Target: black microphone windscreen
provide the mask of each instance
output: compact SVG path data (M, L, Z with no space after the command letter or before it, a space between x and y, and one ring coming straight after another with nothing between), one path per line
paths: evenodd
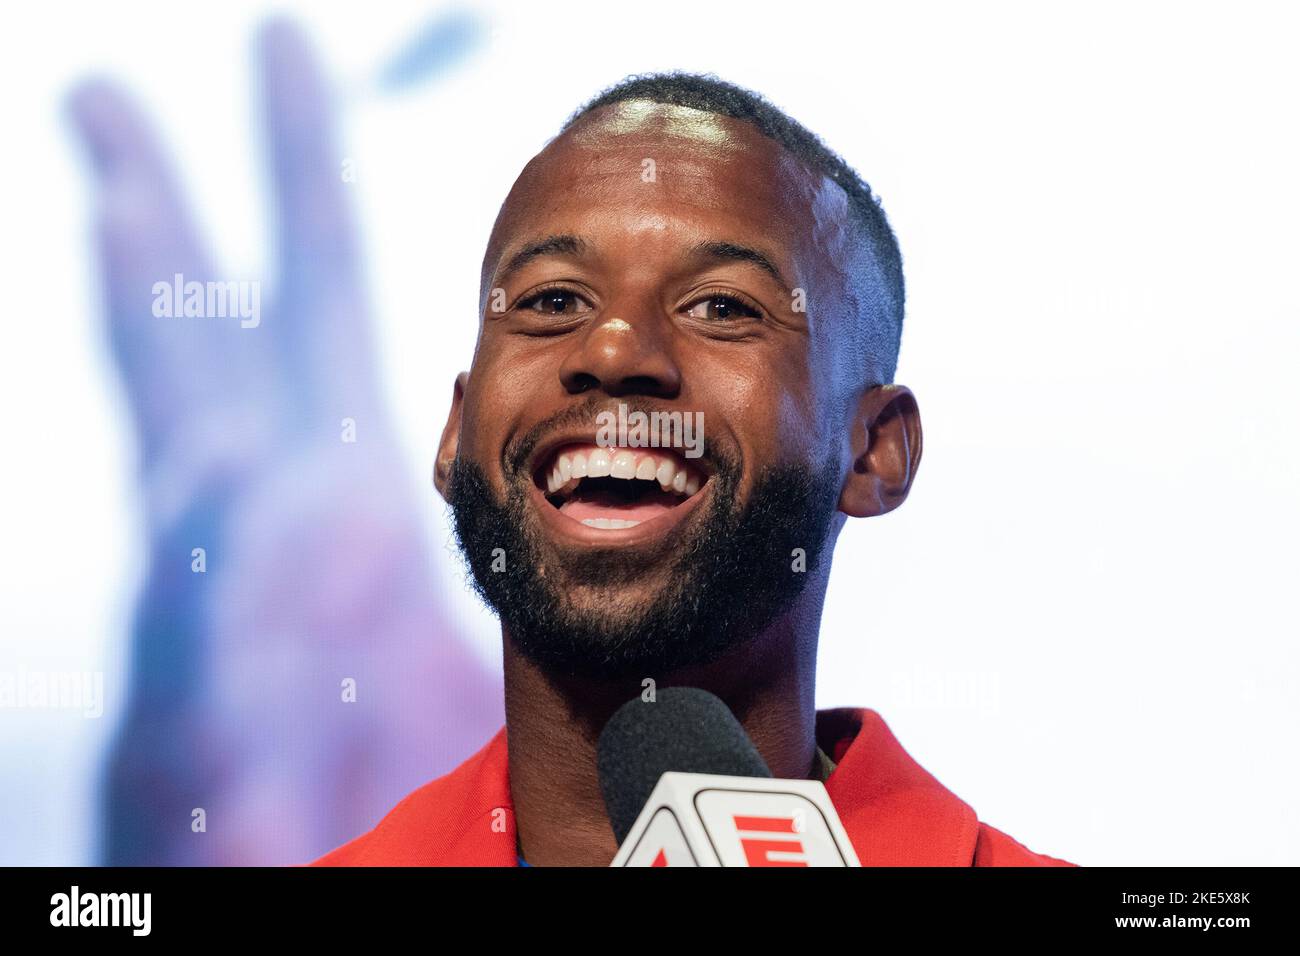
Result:
M734 715L717 696L697 688L671 687L657 690L653 703L638 697L621 706L605 725L598 740L597 763L600 784L612 827L620 846L623 842L663 773L668 771L754 777L771 777L770 771Z

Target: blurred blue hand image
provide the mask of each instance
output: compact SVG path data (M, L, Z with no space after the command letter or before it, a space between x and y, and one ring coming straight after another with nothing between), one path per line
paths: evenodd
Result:
M69 107L93 168L104 319L137 434L149 566L133 619L131 703L105 766L103 864L282 864L304 862L371 827L398 797L463 760L501 725L498 679L479 663L436 598L434 558L378 379L358 236L346 198L326 81L301 31L281 20L264 27L258 45L278 273L266 288L222 272L195 225L165 148L128 96L108 81L88 81L73 92ZM469 41L463 21L447 21L428 48L447 58ZM182 301L194 287L203 290L190 314Z

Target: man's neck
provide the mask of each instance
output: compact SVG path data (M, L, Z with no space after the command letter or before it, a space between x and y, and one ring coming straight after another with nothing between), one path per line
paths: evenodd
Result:
M604 682L551 677L518 654L509 638L505 640L505 695L510 785L521 850L530 865L608 866L618 848L607 817L596 770L596 743L603 725L618 707L643 693L642 678ZM715 694L731 708L776 778L816 778L814 689L816 646L816 614L809 626L797 626L794 614L781 619L755 641L706 667L675 673L657 684L695 686Z

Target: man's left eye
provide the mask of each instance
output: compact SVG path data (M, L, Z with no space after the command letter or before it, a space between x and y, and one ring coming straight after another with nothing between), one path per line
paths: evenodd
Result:
M759 311L737 298L727 295L715 294L699 300L686 311L688 316L713 321L726 321L741 318L760 318Z

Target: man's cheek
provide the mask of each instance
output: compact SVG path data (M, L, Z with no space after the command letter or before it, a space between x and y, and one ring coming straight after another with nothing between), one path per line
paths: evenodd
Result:
M468 400L462 418L458 441L457 455L464 460L471 461L484 471L491 482L495 485L502 444L500 437L493 434L491 427L494 417L476 404L471 406Z

